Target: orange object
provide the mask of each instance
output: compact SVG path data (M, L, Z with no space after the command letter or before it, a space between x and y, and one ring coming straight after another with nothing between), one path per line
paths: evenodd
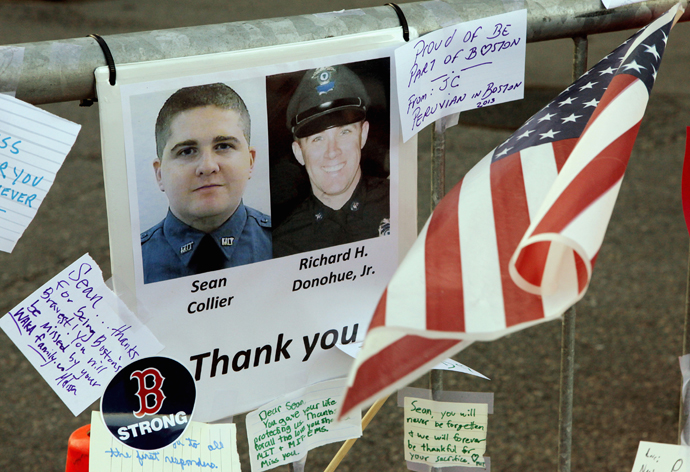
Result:
M90 429L91 425L89 424L79 428L73 432L69 438L67 456L66 467L65 472L89 472Z

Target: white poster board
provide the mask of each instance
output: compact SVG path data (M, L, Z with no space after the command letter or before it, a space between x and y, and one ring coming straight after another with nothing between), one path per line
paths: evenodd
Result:
M133 295L130 307L167 348L160 354L180 360L195 374L199 396L195 413L196 421L211 421L253 409L281 395L313 383L345 375L353 359L333 347L338 343L362 340L377 303L398 262L416 238L416 140L402 144L396 99L393 50L403 42L398 28L370 33L290 45L135 64L117 65L117 84L109 85L107 67L96 70L113 274L117 293ZM235 90L245 102L251 119L251 145L255 151L254 164L243 198L244 205L271 217L274 232L311 193L313 187L307 173L294 157L292 132L286 125L288 101L307 71L318 68L340 71L345 64L363 83L371 100L367 109L368 137L361 151L362 176L371 172L390 189L390 217L383 235L208 272L146 283L141 241L166 217L170 192L160 192L153 166L157 153L154 135L156 118L165 100L181 88L222 82ZM365 208L366 200L350 207L351 211ZM191 248L183 245L176 249L183 254ZM232 245L237 241L227 237L222 243Z

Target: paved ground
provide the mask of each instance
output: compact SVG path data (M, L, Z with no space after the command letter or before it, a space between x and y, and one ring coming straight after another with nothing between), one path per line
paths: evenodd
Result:
M683 24L674 32L638 139L587 297L577 307L577 319L573 470L630 471L639 440L676 442L680 376L677 358L681 352L688 252L688 239L680 207L680 177L686 124L690 126L690 96L688 92L690 24ZM457 374L446 375L446 390L495 391L495 413L490 419L488 451L495 471L556 470L560 347L560 322L550 322L490 343L477 343L456 358L491 377L490 382ZM67 103L45 106L49 110L83 125L82 132L38 215L11 255L0 253L0 313L4 313L80 255L89 251L109 277L109 256L98 127L98 110ZM215 23L380 4L369 0L350 0L329 4L309 0L292 2L235 0L231 2L205 0L162 3L151 0L116 0L108 1L36 2L18 1L0 2L0 45L83 36L95 32L106 34ZM88 421L88 412L74 418L3 333L0 337L0 471L63 471L68 434ZM527 93L524 101L462 115L462 125L448 131L449 188L479 159L569 83L570 41L564 40L528 46ZM349 471L405 471L402 450L402 423L400 410L390 400L338 470ZM428 132L420 139L420 221L428 214ZM590 65L619 44L630 31L591 38ZM332 444L309 454L307 470L323 470L338 447ZM249 470L243 434L238 441L245 470Z

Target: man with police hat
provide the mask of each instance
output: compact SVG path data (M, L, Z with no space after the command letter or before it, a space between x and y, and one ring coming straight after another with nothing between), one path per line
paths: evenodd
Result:
M247 184L252 174L256 152L250 145L250 117L244 101L233 89L221 83L182 88L168 98L159 113L156 124L157 157L153 163L155 176L161 191L165 192L169 203L169 212L161 222L141 234L142 254L145 284L266 260L272 257L270 217L243 204L242 199Z
M307 71L290 100L287 110L287 125L293 135L292 151L298 162L305 167L313 193L295 209L273 232L274 258L338 245L389 234L390 223L389 180L363 175L360 164L362 151L369 135L370 125L366 119L369 97L361 79L346 66L336 65Z

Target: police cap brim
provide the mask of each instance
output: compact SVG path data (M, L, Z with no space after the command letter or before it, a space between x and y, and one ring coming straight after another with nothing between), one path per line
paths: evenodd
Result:
M366 118L366 106L362 100L358 98L347 98L327 102L298 114L292 121L292 129L293 135L297 138L303 138L332 128L362 121Z

